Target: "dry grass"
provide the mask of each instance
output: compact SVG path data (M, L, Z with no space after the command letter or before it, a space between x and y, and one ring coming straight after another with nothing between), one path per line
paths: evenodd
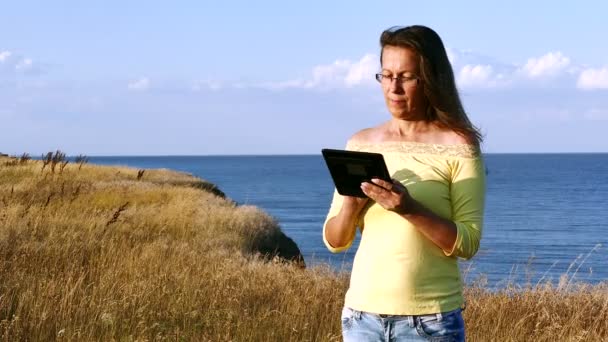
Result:
M346 275L334 273L325 266L304 270L285 262L269 262L255 255L255 242L279 231L277 223L261 210L251 206L239 206L213 194L218 192L212 185L191 176L166 170L145 170L68 163L60 173L42 167L42 161L27 160L15 163L10 158L0 157L0 340L67 341L111 340L124 341L340 341L339 315L348 280ZM602 341L608 337L608 285L558 286L544 285L533 289L490 292L481 287L467 288L466 295L469 306L465 312L469 341Z
M568 287L561 282L557 285L545 284L526 289L509 288L496 292L491 292L479 287L467 288L465 294L468 304L465 314L468 338L473 341L605 341L608 337L608 287L606 283L593 286L586 284L578 284Z

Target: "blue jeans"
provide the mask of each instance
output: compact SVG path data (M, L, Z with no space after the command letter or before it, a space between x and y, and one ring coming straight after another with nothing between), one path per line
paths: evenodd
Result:
M343 338L345 342L414 341L446 341L453 342L465 341L465 332L461 309L436 314L422 315L382 315L354 310L344 306L341 317Z

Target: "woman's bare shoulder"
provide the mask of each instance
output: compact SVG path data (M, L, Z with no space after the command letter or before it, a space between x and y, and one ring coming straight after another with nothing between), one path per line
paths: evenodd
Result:
M434 124L430 125L428 130L422 135L420 140L427 143L445 145L465 145L469 144L473 145L475 139L471 137L461 133L454 129L446 126L439 123Z
M382 123L381 125L373 127L363 129L357 132L351 136L350 141L358 143L371 143L380 141L383 139L384 129Z
M435 138L439 144L451 145L455 145L472 144L471 139L455 131L451 130L445 130L436 134Z
M375 127L370 127L372 128L366 128L359 131L352 135L350 139L348 139L352 142L363 143L372 141L372 139L375 135Z

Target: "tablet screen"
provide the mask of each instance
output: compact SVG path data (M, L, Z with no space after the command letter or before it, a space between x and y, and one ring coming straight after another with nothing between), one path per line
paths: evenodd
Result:
M362 197L367 197L360 188L361 183L365 181L369 181L373 178L379 178L391 183L391 178L389 174L382 154L376 153L355 151L328 149L323 149L322 153L338 193L345 196Z

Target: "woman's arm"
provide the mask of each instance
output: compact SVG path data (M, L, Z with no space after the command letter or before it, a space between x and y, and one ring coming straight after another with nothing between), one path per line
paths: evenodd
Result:
M330 246L336 249L346 247L354 238L358 217L368 200L367 198L360 198L347 196L343 196L343 200L341 208L338 214L327 221L324 229L325 239Z
M457 228L454 222L443 218L432 212L410 196L407 190L402 184L397 181L391 183L378 179L372 179L373 184L369 183L363 183L361 187L365 194L386 209L397 213L410 222L426 237L446 252L452 251L456 240L457 232Z
M451 171L450 197L452 214L450 220L437 215L410 196L406 188L396 180L392 183L374 179L373 184L369 183L362 184L363 192L385 209L393 211L409 221L426 237L443 250L447 256L456 256L467 259L475 255L479 248L481 238L485 197L485 168L483 162L479 157L470 159L462 159L452 163Z

